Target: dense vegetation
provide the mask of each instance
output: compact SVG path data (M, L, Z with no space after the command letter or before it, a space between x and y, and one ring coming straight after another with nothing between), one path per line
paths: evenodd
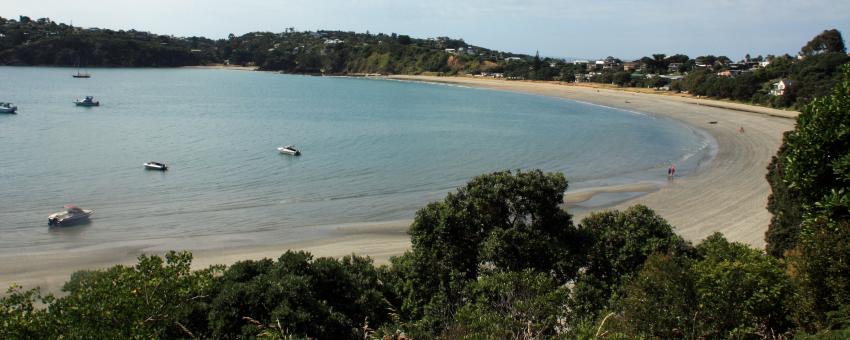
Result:
M65 24L58 24L46 18L35 20L22 16L17 20L0 18L0 64L12 65L109 66L177 66L215 64L250 65L266 70L274 70L292 73L325 74L378 73L384 74L434 72L449 73L485 69L494 65L496 61L513 55L470 45L461 40L444 37L429 39L417 39L404 35L359 33L335 31L300 32L288 27L284 33L256 32L216 40L200 37L176 37L145 32L73 27Z
M220 64L256 66L263 70L308 74L414 74L471 75L515 79L598 83L686 91L692 94L772 106L800 108L813 98L827 95L840 76L839 66L849 61L840 31L826 30L801 48L797 58L789 56L746 57L737 63L725 56L710 55L693 58L680 54L669 56L657 54L630 62L611 57L596 61L575 61L494 51L446 37L419 39L397 34L378 34L332 31L301 32L289 27L283 33L255 32L215 40L201 37L177 37L144 32L75 27L53 22L46 18L34 20L22 15L18 20L0 18L0 65L29 65L154 67ZM788 88L780 92L772 91L779 80L785 80Z

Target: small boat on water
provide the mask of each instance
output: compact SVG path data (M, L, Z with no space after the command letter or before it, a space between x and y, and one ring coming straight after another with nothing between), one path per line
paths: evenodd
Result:
M82 73L78 70L76 74L72 74L72 77L75 78L89 78L92 76L88 73Z
M294 145L285 145L287 146L278 147L277 150L282 154L292 155L296 156L300 156L301 152L300 151L296 149Z
M99 106L99 101L94 101L93 96L87 96L83 99L79 99L73 102L78 106L85 106L90 107L95 106Z
M55 213L48 216L48 226L67 226L75 223L86 222L93 213L93 210L85 210L73 205L69 204L64 206L65 211Z
M0 102L0 113L16 113L17 107L11 103Z
M79 56L76 64L77 72L78 73L72 75L73 78L90 78L91 76L89 73L85 72L80 73L80 61Z
M167 165L163 163L155 162L151 161L151 162L144 163L144 165L145 169L150 170L156 170L163 171L168 170L168 166Z

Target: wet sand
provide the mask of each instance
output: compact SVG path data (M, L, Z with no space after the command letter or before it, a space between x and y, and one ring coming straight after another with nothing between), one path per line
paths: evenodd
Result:
M780 146L783 132L793 128L797 112L772 109L722 101L665 95L658 95L545 82L510 81L484 78L457 77L393 76L398 80L427 81L537 94L586 102L669 117L705 131L717 141L717 153L712 161L688 177L675 179L657 190L606 209L622 209L635 204L644 204L662 216L686 239L697 242L715 232L721 232L729 239L761 248L765 246L764 237L771 216L765 208L770 188L765 178L767 165ZM738 132L742 126L745 132ZM662 179L667 175L659 174Z

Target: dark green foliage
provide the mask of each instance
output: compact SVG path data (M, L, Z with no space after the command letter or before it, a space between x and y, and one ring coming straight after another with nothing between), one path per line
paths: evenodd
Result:
M57 300L50 312L62 329L69 328L65 335L73 338L150 337L156 338L171 337L184 337L195 331L186 327L195 323L191 312L195 303L208 298L213 276L221 269L216 267L199 271L190 271L191 254L170 252L163 259L157 256L140 256L138 264L134 267L116 266L106 270L74 275L64 288L68 295Z
M746 245L728 242L719 234L714 234L697 247L699 255L696 260L666 255L657 255L649 258L635 279L627 283L620 304L628 333L638 336L648 336L664 338L762 338L785 334L790 328L788 298L793 291L790 282L784 271L784 263Z
M209 307L210 335L216 339L235 335L250 337L265 333L325 338L362 338L361 328L367 320L373 325L388 321L388 307L376 269L369 259L353 256L346 257L338 261L330 258L321 258L313 260L311 255L301 252L286 252L276 262L269 260L239 262L230 267L216 283L212 291L214 297Z
M631 74L627 72L620 71L613 74L612 78L612 82L617 85L620 86L626 86L630 84L631 80Z
M815 37L804 46L803 47L800 52L801 55L812 55L822 53L846 53L846 50L843 39L840 32L835 29L822 31L822 33Z
M788 297L791 296L792 289L789 278L785 275L785 266L783 262L745 245L727 241L717 232L701 243L697 248L702 259L694 264L693 269L695 280L694 284L699 305L698 313L695 317L702 336L711 338L720 337L765 337L785 333L791 326L789 315Z
M483 267L509 271L529 269L549 274L559 283L572 278L582 259L579 249L582 239L573 226L569 215L559 207L568 184L561 174L547 174L536 170L527 172L499 172L474 178L467 185L448 195L444 201L432 203L418 212L410 230L413 250L394 263L404 265L411 284L401 295L408 298L404 308L410 311L410 319L417 319L429 314L425 321L432 320L431 325L446 324L446 318L452 315L469 282L476 280Z
M698 300L694 284L695 280L690 261L686 258L666 255L653 255L648 258L636 278L626 285L624 291L624 298L620 305L623 312L623 318L630 334L639 334L663 339L686 338L696 338L697 333L696 324Z
M486 274L470 285L469 301L458 310L452 330L452 337L469 338L494 338L507 339L523 338L527 339L553 337L556 333L556 327L562 324L565 315L568 292L566 288L559 287L549 275L528 270L512 272L495 272Z
M168 67L203 64L215 58L211 46L213 42L209 39L195 38L178 39L174 37L134 31L117 31L93 29L84 29L63 24L58 24L46 19L40 19L36 21L17 22L7 19L0 27L0 32L7 38L0 38L0 64L13 65L52 65L71 66L79 64L83 66L123 66L127 67L148 66ZM192 49L197 49L205 46L205 50L193 52Z
M291 29L284 33L253 32L240 36L231 35L226 39L215 40L199 37L180 38L135 31L116 31L105 29L85 29L55 23L46 19L19 21L0 18L0 32L7 37L0 39L0 64L11 65L111 66L134 67L167 67L216 63L229 63L235 65L253 65L262 69L305 74L396 73L411 74L434 72L454 74L458 72L477 73L486 70L505 58L504 53L466 44L463 40L441 37L434 39L414 39L407 35L365 34L337 31L297 32ZM454 55L446 52L447 48L457 49ZM541 76L552 77L543 72Z
M52 295L42 296L39 289L24 290L19 286L12 286L5 292L5 296L0 297L0 338L7 339L38 339L49 338L56 334L56 320L49 315L48 310L41 308L37 308L38 304L49 305L55 301Z
M592 214L581 221L579 228L591 237L586 244L588 254L584 273L580 276L575 288L573 307L587 314L594 315L608 306L609 300L619 287L640 269L646 258L655 253L661 253L679 256L687 256L693 252L692 246L674 233L671 226L663 219L645 206L637 205L622 211L612 211Z
M776 257L783 257L785 252L791 250L796 246L799 233L799 226L802 220L802 204L798 190L789 186L785 181L781 170L786 167L787 146L782 144L768 166L767 180L771 187L772 191L768 198L767 208L773 215L768 229L765 235L766 249L769 254Z
M831 96L816 99L804 108L798 118L795 129L785 134L782 147L768 168L767 178L773 192L768 201L768 209L774 215L766 235L768 243L768 251L775 256L780 256L786 251L794 248L798 236L802 212L832 190L850 189L850 119L850 69L845 67L843 80L836 86Z
M799 245L800 251L798 256L793 258L797 273L796 282L799 286L798 307L795 311L797 322L808 330L827 330L845 328L850 328L850 194L846 191L834 191L819 202L804 216Z

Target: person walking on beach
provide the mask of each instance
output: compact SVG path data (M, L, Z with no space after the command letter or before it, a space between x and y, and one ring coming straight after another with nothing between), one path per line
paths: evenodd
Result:
M741 133L744 133L745 131L743 127L742 126L739 128L739 132Z
M675 177L675 172L676 170L675 165L671 165L668 169L668 179L673 179L674 175Z

